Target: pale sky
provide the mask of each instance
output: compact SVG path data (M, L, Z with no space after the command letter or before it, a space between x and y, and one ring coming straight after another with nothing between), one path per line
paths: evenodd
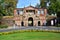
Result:
M26 7L30 5L30 3L33 7L34 6L38 3L39 4L40 3L39 0L18 0L17 7L18 8L23 8L25 6Z

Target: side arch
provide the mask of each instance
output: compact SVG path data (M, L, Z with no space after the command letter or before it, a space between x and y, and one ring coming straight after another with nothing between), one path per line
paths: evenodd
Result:
M22 20L21 25L22 26L24 26L24 22Z
M40 26L40 21L38 21L38 26Z

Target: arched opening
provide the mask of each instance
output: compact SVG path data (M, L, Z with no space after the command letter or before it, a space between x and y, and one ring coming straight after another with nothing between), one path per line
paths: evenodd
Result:
M24 22L22 20L21 25L22 26L24 26Z
M40 26L40 21L38 21L38 26Z
M28 20L28 26L33 26L33 18L31 16Z

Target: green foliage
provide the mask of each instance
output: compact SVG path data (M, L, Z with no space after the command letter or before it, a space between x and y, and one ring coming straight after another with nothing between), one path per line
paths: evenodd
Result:
M0 28L7 28L9 26L5 25L0 25Z
M49 14L54 14L60 12L60 0L50 0L50 4L48 8Z
M60 33L56 33L46 32L30 32L18 33L20 32L16 33L12 33L11 31L11 35L9 32L2 32L4 33L0 33L0 40L60 40ZM17 31L16 30L16 32L17 32Z
M58 27L60 27L60 24L58 24Z
M35 30L31 29L33 30L17 30L13 31L5 32L0 33L0 35L6 35L10 34L19 33L30 32L45 32L56 33L60 33L60 31L58 30Z
M41 7L42 8L46 6L45 4L45 0L41 0L41 5L40 3Z
M50 1L48 0L40 0L40 4L37 4L36 7L39 8L47 8L47 3Z
M59 14L60 12L60 0L40 0L40 4L37 4L36 7L38 7L39 9L39 7L43 8L47 8L48 9L48 13L51 14ZM49 4L49 6L48 7L46 6L47 4L48 2ZM50 2L51 3L49 3L49 2Z
M52 33L51 29L50 31L46 30L20 30L16 31L4 32L0 33L0 40L8 40L8 39L11 40L36 40L34 39L39 40L37 39L41 40L40 39L43 40L54 40L57 36L57 39L56 40L60 39L60 33ZM53 32L55 32L54 29ZM56 32L58 32L57 30ZM9 34L10 34L10 35L9 36ZM5 39L3 39L3 38L4 38ZM41 39L41 38L42 38L43 39ZM49 39L47 39L47 38L48 38Z
M36 4L36 6L34 7L40 8L41 7L40 4Z
M56 33L52 33L44 32L27 32L23 33L19 33L8 35L4 35L0 36L0 40L59 40L60 38L60 34Z
M1 0L0 3L0 14L4 15L2 16L9 15L9 16L14 14L13 13L13 12L16 7L17 1L18 0Z
M41 4L41 8L47 8L47 3L50 1L48 0L39 0L41 1L40 6Z
M5 16L9 16L13 15L14 9L16 8L17 0L0 0L0 22L1 24L2 17Z

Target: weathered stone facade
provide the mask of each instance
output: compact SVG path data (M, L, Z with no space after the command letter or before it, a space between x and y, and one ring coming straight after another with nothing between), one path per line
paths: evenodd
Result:
M16 8L14 11L14 17L15 25L20 26L26 26L24 27L31 26L41 26L45 24L46 23L46 19L47 9L43 8L38 8L31 6L27 6L29 7L20 8Z

